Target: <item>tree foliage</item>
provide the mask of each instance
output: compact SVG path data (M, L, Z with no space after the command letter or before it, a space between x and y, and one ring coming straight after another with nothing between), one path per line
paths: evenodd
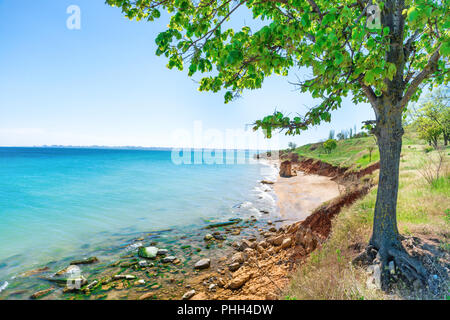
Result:
M261 87L265 78L273 74L288 75L293 68L309 67L313 75L298 84L303 92L309 91L314 98L322 99L322 103L303 116L288 117L279 112L256 121L255 128L264 128L270 138L273 129L285 130L286 134L296 134L312 125L331 121L331 112L341 106L342 98L352 93L353 103L372 102L386 94L392 83L402 79L398 94L404 97L399 103L402 109L410 98L417 99L421 90L416 90L421 83L440 83L448 81L448 58L450 54L450 15L446 0L405 0L396 2L395 9L389 1L373 1L381 10L382 25L377 29L367 29L367 12L373 2L366 0L224 0L217 1L203 0L105 0L109 5L120 7L128 19L152 21L161 17L161 11L167 11L171 18L166 30L155 39L158 46L156 54L168 57L168 68L188 69L190 76L204 74L200 81L199 90L217 92L224 89L226 103L241 94L244 89L256 89ZM256 30L244 25L240 29L226 28L226 22L231 19L234 13L244 8L251 12L253 19L265 21L264 25ZM384 18L392 10L403 17L405 23L401 30L391 30L389 21ZM393 45L400 44L403 50L403 57L386 58Z
M328 154L332 152L332 150L336 149L337 145L337 144L336 140L332 139L330 139L326 141L323 143L324 150L325 149Z
M442 136L444 140L444 144L447 145L450 138L450 88L446 87L440 87L427 96L417 110L415 109L412 110L412 117L414 120L413 125L415 125L421 137L434 147L437 148L439 139Z

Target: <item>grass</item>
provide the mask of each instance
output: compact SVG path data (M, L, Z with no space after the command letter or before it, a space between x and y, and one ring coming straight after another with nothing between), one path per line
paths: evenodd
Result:
M355 243L363 247L367 244L370 238L377 190L376 186L369 194L352 205L343 209L333 222L332 232L326 243L319 249L312 253L308 259L293 273L290 285L283 296L293 299L350 299L354 300L365 299L397 299L402 297L394 295L389 295L379 290L366 287L366 282L368 275L363 269L355 267L351 264L352 259L356 256L360 249L355 250ZM402 234L411 235L432 235L439 238L441 250L449 250L450 224L450 176L447 171L441 178L431 184L427 183L419 172L422 167L427 155L423 150L427 147L412 133L406 133L404 140L400 170L400 183L398 201L397 217L399 230ZM352 161L367 165L363 160L368 138L360 138L360 141L339 141L337 152L334 156L327 158L328 162L335 165L351 166ZM315 152L304 146L297 149L299 153L306 156ZM347 146L350 150L346 156L345 150ZM320 159L324 161L325 155L321 155ZM448 162L448 149L445 154Z
M363 168L379 160L379 153L376 147L374 137L370 136L368 137L355 138L337 141L337 148L331 151L331 153L327 153L322 143L311 144L305 145L295 149L295 152L302 156L315 159L318 159L322 161L336 166L349 167L357 169ZM369 151L370 147L374 148L372 152L372 156L370 160L370 153Z

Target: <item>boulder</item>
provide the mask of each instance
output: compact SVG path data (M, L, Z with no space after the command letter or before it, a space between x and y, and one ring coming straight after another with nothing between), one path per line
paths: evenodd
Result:
M157 254L158 255L166 255L168 254L168 250L166 249L158 249Z
M227 287L230 289L235 290L239 289L240 288L251 279L252 275L251 273L244 273L234 278L229 282Z
M280 246L282 243L284 239L283 235L278 235L280 236L274 236L268 239L268 242L274 246Z
M281 177L286 177L288 178L296 175L296 174L292 167L292 162L288 160L284 161L280 164L280 169L279 173Z
M209 259L202 259L196 263L194 267L196 269L206 269L210 267L211 260Z
M289 236L288 238L285 238L282 243L281 246L282 249L286 249L290 247L292 244L292 240Z
M141 247L140 249L139 247L138 255L143 258L151 259L155 259L158 253L159 249L155 247Z
M235 253L232 257L231 260L231 264L237 263L240 264L244 263L245 259L245 255L241 252L237 252L239 253Z
M232 272L234 272L238 270L241 266L241 264L236 262L237 263L233 263L229 265L229 270Z

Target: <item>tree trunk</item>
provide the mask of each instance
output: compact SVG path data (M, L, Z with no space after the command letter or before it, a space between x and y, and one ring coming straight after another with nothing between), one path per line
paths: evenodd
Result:
M377 123L375 133L377 137L380 156L380 170L377 197L374 216L373 233L370 242L380 253L383 256L387 255L388 248L400 246L400 239L397 226L396 212L399 178L399 169L403 130L401 113L399 112L395 115L390 112L386 112L386 114L377 116Z

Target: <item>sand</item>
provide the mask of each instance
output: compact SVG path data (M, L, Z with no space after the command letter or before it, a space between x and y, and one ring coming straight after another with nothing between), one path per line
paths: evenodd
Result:
M324 202L339 196L339 185L328 177L311 174L306 174L299 171L296 176L289 178L278 177L277 181L273 186L278 199L277 200L281 216L283 220L296 222L305 220L311 214L313 210L320 206Z

